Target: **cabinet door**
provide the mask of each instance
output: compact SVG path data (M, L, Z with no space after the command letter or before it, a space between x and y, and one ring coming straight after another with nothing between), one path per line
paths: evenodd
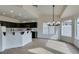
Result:
M37 32L32 32L32 38L37 38Z

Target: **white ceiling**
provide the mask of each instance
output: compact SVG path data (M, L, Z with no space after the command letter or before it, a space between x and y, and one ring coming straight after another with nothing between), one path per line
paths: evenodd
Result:
M25 10L24 10L22 6L18 6L14 5L16 6L8 5L0 5L0 15L6 16L14 18L21 20L33 19L38 18L27 11Z
M73 16L77 15L75 16L79 15L79 5L71 5L67 6L67 8L65 9L65 13L64 11L61 17L61 18Z
M51 5L40 5L36 8L41 15L52 15L53 13L53 6ZM64 7L63 5L55 5L54 10L54 14L58 16L59 15L61 14Z
M37 7L30 5L0 5L0 15L1 15L14 18L22 21L32 20L36 20L35 19L39 18L39 16L44 15L52 15L53 11L52 13L53 9L52 5L38 5L38 7ZM63 19L63 17L67 17L73 14L79 14L79 13L78 9L79 11L79 6L71 6L59 5L55 5L55 9L54 7L55 11L54 14L55 12L55 16L61 16Z
M38 5L38 7L37 8L31 5L22 5L24 6L20 5L0 5L0 15L6 16L14 18L21 20L35 19L39 18L40 15L52 15L52 10L53 12L52 8L53 9L51 5ZM55 6L55 15L60 15L62 11L64 6L61 5L57 6L59 5Z

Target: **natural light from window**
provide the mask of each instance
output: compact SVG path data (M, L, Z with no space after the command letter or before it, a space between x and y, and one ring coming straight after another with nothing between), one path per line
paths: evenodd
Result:
M77 20L77 26L76 37L78 41L79 39L79 17Z
M62 22L62 24L61 35L64 36L71 37L72 35L72 20L66 20Z

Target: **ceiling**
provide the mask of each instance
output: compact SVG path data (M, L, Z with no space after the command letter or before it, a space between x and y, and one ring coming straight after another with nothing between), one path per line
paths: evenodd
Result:
M26 20L35 20L35 19L38 19L40 15L41 16L41 15L52 15L53 12L52 11L53 11L53 8L52 5L38 5L37 7L32 5L0 5L0 15L7 16L8 17L14 18L22 21L23 20L26 21ZM56 10L54 11L55 16L61 16L64 17L68 15L68 16L72 14L72 12L74 12L75 13L75 11L76 11L77 14L77 11L79 10L79 6L76 7L77 6L55 5L55 8L54 9ZM74 10L75 8L76 10ZM71 10L73 11L71 12ZM68 14L69 14L69 15Z
M64 11L62 15L61 18L73 16L79 16L79 5L70 5L66 7L65 12Z
M27 11L22 8L22 6L12 6L8 5L10 6L6 5L8 6L3 5L3 7L1 4L0 9L0 15L1 15L5 16L10 17L21 20L30 19L35 19L36 17L35 16L31 14Z
M53 13L53 6L51 5L39 5L36 9L38 10L41 15L52 15ZM59 15L61 14L63 9L65 6L61 5L55 5L54 10L54 14L58 16Z
M40 15L52 15L52 6L50 5L38 5L38 7L37 7L30 5L0 5L0 15L1 15L5 16L10 17L21 20L35 19L39 18ZM57 6L59 5L55 6L55 15L60 15L62 12L64 6L61 5Z

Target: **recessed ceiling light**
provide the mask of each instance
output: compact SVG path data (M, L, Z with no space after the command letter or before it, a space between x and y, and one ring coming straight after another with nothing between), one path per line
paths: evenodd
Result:
M11 10L9 11L12 13L15 11Z

